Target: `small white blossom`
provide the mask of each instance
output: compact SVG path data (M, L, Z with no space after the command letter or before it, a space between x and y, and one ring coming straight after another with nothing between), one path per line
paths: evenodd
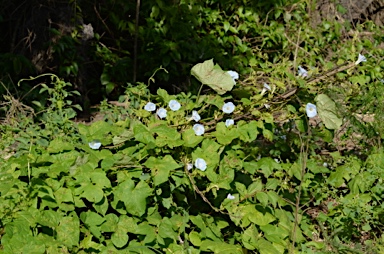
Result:
M91 149L98 150L101 146L101 142L98 140L94 140L88 143L88 144Z
M234 120L232 119L227 119L225 123L226 127L228 127L232 125L234 125Z
M229 114L233 112L235 108L235 106L232 102L228 102L224 104L222 108L223 112Z
M227 72L232 78L234 82L235 83L237 82L235 81L239 78L239 74L235 71L227 71Z
M193 129L196 135L199 136L203 135L205 131L204 126L200 124L195 124L193 127Z
M264 82L263 87L261 94L264 95L267 91L271 91L271 87L266 83L265 84Z
M300 66L298 66L298 76L300 77L304 77L302 78L307 77L308 77L308 73L307 70L306 70Z
M324 167L328 167L328 163L324 162L323 165Z
M357 65L362 62L366 62L367 60L365 56L360 54L359 53L358 59L355 63L355 65Z
M264 106L267 110L268 109L270 108L270 104L264 104Z
M176 111L179 110L181 106L179 102L175 100L171 100L169 103L169 106L172 111Z
M204 159L200 158L199 158L197 159L196 159L195 163L195 167L200 170L203 171L205 171L207 167L207 165Z
M191 119L192 119L196 122L198 122L201 118L197 111L193 110L192 112L192 116Z
M313 103L308 103L306 106L306 113L309 118L315 117L317 114L317 110L316 105L312 104Z
M189 171L193 168L193 164L192 163L188 163L187 166L187 170Z
M156 110L156 105L154 103L150 102L149 102L145 105L144 109L147 111L151 112L155 110Z
M236 199L235 198L235 196L234 196L229 193L227 196L227 199L232 200Z
M166 117L167 115L167 110L163 108L159 108L157 112L158 117L162 119Z

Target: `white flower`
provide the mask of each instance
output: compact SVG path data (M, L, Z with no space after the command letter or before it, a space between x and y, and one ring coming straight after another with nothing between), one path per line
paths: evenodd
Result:
M324 162L323 165L323 167L328 167L328 163Z
M196 135L199 136L203 135L205 131L204 126L200 124L195 124L193 127L193 129Z
M264 95L267 91L271 91L271 87L266 83L265 84L264 82L263 87L261 94Z
M306 70L300 66L298 66L298 76L301 77L308 77L308 73L307 70Z
M360 54L359 53L358 59L355 63L355 65L357 65L362 62L366 62L367 60L365 56Z
M264 106L267 110L268 109L270 108L270 104L264 104Z
M156 105L154 103L150 102L148 102L145 106L144 108L145 110L150 112L156 110Z
M88 143L88 144L91 149L98 150L100 148L101 144L102 143L98 140L94 140Z
M235 196L234 196L229 193L227 196L227 199L232 200L236 199L235 198Z
M317 114L317 110L316 105L312 104L313 103L308 103L306 106L306 113L309 118L315 117Z
M271 91L271 87L266 83L265 84L264 82L263 87L269 91Z
M160 116L158 117L162 119L166 117L167 115L167 110L163 108L159 108L157 112L157 115Z
M223 112L228 114L233 112L235 108L235 105L231 102L227 102L229 103L225 103L222 108Z
M200 170L203 171L205 171L207 167L207 165L204 159L200 158L199 158L197 159L196 159L195 163L195 167Z
M169 103L169 106L172 111L176 111L180 109L181 106L180 103L175 100L171 100Z
M192 119L196 122L198 122L201 118L197 111L193 110L192 112L192 116L191 119Z
M234 125L234 120L232 119L227 119L225 123L226 127L228 127L232 125Z
M189 171L193 168L193 164L192 163L188 163L187 166L187 170Z
M239 78L239 74L235 71L227 71L227 72L232 78L234 82L235 83L237 82L235 81Z

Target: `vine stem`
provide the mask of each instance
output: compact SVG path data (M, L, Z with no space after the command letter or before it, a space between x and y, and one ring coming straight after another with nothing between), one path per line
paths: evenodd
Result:
M305 142L305 145L301 136L302 135L299 135L301 143L300 153L301 157L301 176L300 183L298 187L298 193L296 197L295 209L294 220L294 226L292 232L292 244L291 248L290 253L295 253L296 233L299 222L299 210L301 209L300 204L302 188L302 184L303 182L306 169L307 158L308 154L308 149L309 145L308 142L308 138ZM309 138L310 134L310 127L308 123L308 130L307 135Z

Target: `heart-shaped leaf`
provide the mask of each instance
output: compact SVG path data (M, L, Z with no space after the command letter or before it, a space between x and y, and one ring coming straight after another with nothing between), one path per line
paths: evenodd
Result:
M202 84L207 85L217 92L217 93L221 95L228 91L232 90L233 86L235 85L235 81L232 78L227 72L223 71L219 65L213 63L213 58L202 63L195 65L191 70L191 74L199 80Z
M318 113L326 128L331 129L337 129L341 127L342 123L342 119L337 116L337 110L335 102L326 95L324 94L319 94L315 99Z

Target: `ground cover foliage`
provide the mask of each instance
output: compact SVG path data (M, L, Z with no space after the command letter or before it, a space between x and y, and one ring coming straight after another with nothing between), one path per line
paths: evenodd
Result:
M206 31L232 49L220 48L222 52L234 49L233 65L219 59L204 58L196 65L191 65L189 71L196 86L189 91L172 94L161 88L152 93L150 87L165 70L159 67L146 82L124 83L124 91L117 102L103 101L99 108L99 120L87 123L73 121L80 107L72 102L77 93L72 84L61 77L49 73L19 81L17 87L45 78L46 82L36 85L32 90L45 98L28 103L7 93L1 105L4 115L1 126L0 201L1 253L301 253L383 253L383 185L384 152L381 146L383 135L383 65L382 34L380 28L369 22L349 27L327 20L318 27L309 26L305 2L299 2L286 9L277 7L269 14L275 17L260 20L252 7L233 9L226 22L206 22L215 28ZM316 106L317 116L310 115L307 110L308 102ZM227 70L237 71L240 75L235 81ZM223 19L223 15L211 15L211 19ZM188 3L182 3L180 8L188 7Z

